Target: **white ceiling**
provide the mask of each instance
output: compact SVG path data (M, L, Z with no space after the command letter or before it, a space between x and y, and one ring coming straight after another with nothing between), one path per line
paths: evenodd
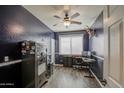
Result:
M55 18L52 16L57 15L63 18L64 18L65 15L63 11L64 7L63 5L24 5L23 7L33 14L36 17L46 25L52 30L56 32L67 31L72 31L85 29L86 25L91 26L100 13L103 9L104 6L100 5L73 5L69 6L71 7L71 9L69 13L70 16L77 12L80 13L80 16L77 17L72 20L80 21L83 23L80 25L72 24L67 28L63 25L64 24L59 22L63 22L61 21L63 20ZM60 24L56 26L52 26L57 23L61 23Z

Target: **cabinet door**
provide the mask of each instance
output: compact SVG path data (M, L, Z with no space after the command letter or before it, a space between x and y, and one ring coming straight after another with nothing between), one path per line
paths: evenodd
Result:
M33 87L31 88L35 87L35 60L33 58L29 58L29 59L22 61L22 69L21 67L22 71L22 87Z

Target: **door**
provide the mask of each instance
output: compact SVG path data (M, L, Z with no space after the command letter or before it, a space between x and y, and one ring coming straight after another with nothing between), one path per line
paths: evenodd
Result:
M107 14L105 15L104 16L104 22L105 38L105 54L104 71L104 77L107 81L108 85L111 87L124 87L124 67L123 56L124 50L123 52L124 48L123 50L124 45L123 40L123 22L124 14L123 9L124 11L124 6L107 6L106 9L107 7L106 11L104 8L104 14Z
M108 71L109 69L109 74L108 81L110 86L115 87L122 87L122 64L123 66L122 61L122 51L121 53L122 48L121 45L122 41L121 37L122 39L121 35L122 31L122 20L121 20L119 21L118 21L110 26L109 29L109 34L110 32L109 37L109 42L110 42L109 44L110 48L109 53L110 51L109 60L109 67Z

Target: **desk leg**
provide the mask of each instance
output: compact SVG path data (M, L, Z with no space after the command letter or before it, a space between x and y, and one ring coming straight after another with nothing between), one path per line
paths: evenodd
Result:
M89 64L88 73L90 74L83 77L90 78L94 78L91 72L90 73L91 68L91 64Z

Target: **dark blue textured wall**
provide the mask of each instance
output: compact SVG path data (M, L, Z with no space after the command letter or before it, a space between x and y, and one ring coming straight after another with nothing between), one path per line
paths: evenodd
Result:
M54 38L54 33L45 25L35 17L29 12L21 6L16 6L12 5L14 6L0 6L0 63L3 62L4 56L9 56L9 59L13 60L20 59L21 57L18 52L18 48L19 46L18 42L25 40L29 40L38 42L39 43L46 43L48 48L48 51L51 52L50 45L51 38ZM1 87L21 87L21 63L19 63L17 64L11 65L3 67L0 67L0 83L14 83L14 86L0 86Z
M21 6L15 5L17 6L12 5L14 6L0 6L0 61L3 61L3 57L5 56L9 56L12 59L16 59L17 57L17 51L18 45L17 47L19 41L28 40L36 41L37 42L43 42L43 41L47 43L49 47L50 42L51 41L47 39L54 38L54 33L45 25L30 13L25 9Z
M89 36L86 31L85 33L84 31L84 36L83 40L84 38L83 42L83 46L84 44L83 49L84 51L88 51L89 49Z
M91 27L92 30L93 28L96 32L96 36L89 39L89 50L91 51L95 51L97 57L98 56L104 58L104 39L103 24L103 11L98 17ZM93 71L100 80L104 79L103 78L103 60L99 59L100 58L95 57L96 61L96 63L94 64L92 69Z

